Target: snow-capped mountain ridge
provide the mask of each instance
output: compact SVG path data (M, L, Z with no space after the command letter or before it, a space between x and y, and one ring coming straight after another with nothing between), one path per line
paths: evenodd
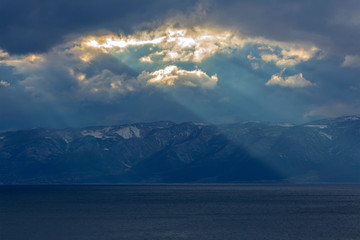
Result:
M2 132L0 136L0 183L53 183L112 182L244 182L272 181L309 182L360 182L360 118L350 116L341 118L320 120L300 125L296 125L280 123L246 122L216 126L204 123L187 122L178 124L170 122L138 123L115 126L101 126L76 129L36 129Z

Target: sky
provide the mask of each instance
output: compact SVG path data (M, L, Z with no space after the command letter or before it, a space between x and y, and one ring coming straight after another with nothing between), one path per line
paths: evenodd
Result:
M153 1L141 0L121 1L109 0L56 0L52 1L2 0L0 4L0 129L18 129L40 127L62 128L107 125L165 120L177 122L192 121L222 124L243 121L259 121L303 123L319 119L360 113L360 1L326 1L204 0L157 0Z

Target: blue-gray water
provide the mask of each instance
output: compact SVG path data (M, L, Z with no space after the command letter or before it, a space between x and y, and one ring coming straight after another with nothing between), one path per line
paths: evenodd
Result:
M154 185L142 186L121 185L114 186L0 186L0 240L20 239L25 240L66 240L79 239L83 240L102 239L132 240L169 239L219 240L266 239L287 240L298 239L351 240L360 239L360 185L275 186L227 185L176 185L158 186Z

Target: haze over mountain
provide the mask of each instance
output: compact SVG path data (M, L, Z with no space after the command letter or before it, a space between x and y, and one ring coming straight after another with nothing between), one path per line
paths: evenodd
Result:
M0 182L4 184L23 184L54 183L58 184L81 183L152 183L215 182L223 183L234 182L278 182L305 183L332 182L360 182L360 119L357 115L337 118L326 119L299 125L286 123L244 122L216 126L202 123L187 122L179 124L167 121L147 123L138 123L115 126L91 127L76 129L36 129L0 132Z

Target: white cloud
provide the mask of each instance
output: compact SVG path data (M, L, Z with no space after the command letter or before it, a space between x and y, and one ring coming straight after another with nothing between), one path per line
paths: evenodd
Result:
M174 65L171 65L164 68L150 73L144 71L138 78L146 81L148 85L155 85L162 86L160 85L171 86L182 86L197 87L206 88L210 89L215 87L217 83L218 79L216 75L210 76L200 70L189 71L181 69Z
M153 63L153 61L152 61L150 56L146 56L139 59L141 62Z
M286 49L282 49L281 53L276 54L272 50L270 54L266 51L264 51L261 55L261 59L266 62L273 62L278 66L293 66L305 61L307 61L314 57L315 53L319 50L317 48L313 47L310 48L310 49L298 48L291 47ZM265 48L263 48L263 50L268 50Z
M149 31L138 32L133 35L123 36L112 35L94 36L85 37L82 41L82 45L100 49L104 49L107 51L121 51L128 47L143 46L148 45L157 47L161 50L139 59L142 61L151 62L151 58L155 55L162 56L162 61L185 61L200 62L204 59L213 55L217 52L224 51L228 48L236 48L240 47L244 44L243 40L230 31L222 29L200 27L186 28L173 28L168 26L164 26L149 32Z
M259 59L255 57L250 54L247 56L247 59L252 60L257 60Z
M343 63L342 66L347 67L360 67L360 56L358 55L347 55L347 57L346 55Z
M29 54L30 55L21 56L17 56L3 55L7 57L4 59L0 60L0 64L4 64L3 65L15 67L15 70L17 73L24 74L28 73L33 72L40 67L41 67L41 63L43 63L45 59L43 55Z
M296 74L291 76L283 77L281 76L284 70L277 74L272 75L271 79L267 82L266 83L267 86L272 85L278 85L284 87L297 88L301 87L314 86L315 84L307 80L303 77L302 73Z
M299 48L295 48L283 49L281 52L282 56L288 58L293 58L298 61L307 61L313 57L314 55L318 50L316 47L312 47L309 49Z
M262 56L261 54L261 59L266 62L268 62L275 61L275 62L279 60L279 57L275 54L263 54Z
M10 83L6 81L0 80L0 86L5 87L9 87L11 84Z
M3 50L1 48L0 51L0 59L3 59L9 56L9 54Z
M98 99L106 100L116 96L119 94L124 94L138 90L142 88L141 83L135 78L128 77L124 74L119 75L112 72L110 70L104 69L100 73L89 78L85 78L81 80L79 79L79 94L81 96L84 98L92 98L94 97Z

